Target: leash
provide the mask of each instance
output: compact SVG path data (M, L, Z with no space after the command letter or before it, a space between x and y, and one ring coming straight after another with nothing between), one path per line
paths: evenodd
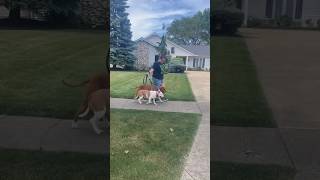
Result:
M149 79L150 84L153 85L153 83L151 79L150 78L149 73L146 73L143 79L143 84L147 84L147 83Z

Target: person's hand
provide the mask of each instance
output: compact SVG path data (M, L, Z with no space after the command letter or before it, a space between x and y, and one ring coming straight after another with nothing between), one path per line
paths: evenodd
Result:
M149 70L149 73L152 77L154 69L153 68Z

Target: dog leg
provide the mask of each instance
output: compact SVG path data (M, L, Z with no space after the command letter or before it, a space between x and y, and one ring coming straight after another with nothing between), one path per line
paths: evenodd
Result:
M159 101L162 103L163 102L161 98L162 97L158 97Z
M156 105L157 105L155 101L155 97L153 100L153 104Z
M103 118L105 113L105 111L98 111L100 112L95 112L94 115L89 121L91 124L94 130L97 134L100 134L104 131L99 128L97 122L98 124L99 119Z
M138 100L139 104L142 104L141 99L142 101L143 97L142 95L141 98L140 96Z
M146 104L150 104L151 102L151 96L150 98L149 96L148 101Z
M87 104L88 102L86 98L83 103L81 105L77 113L75 114L74 119L72 123L72 127L73 129L78 128L78 123L77 123L79 116L80 113L84 111L85 111L88 106Z

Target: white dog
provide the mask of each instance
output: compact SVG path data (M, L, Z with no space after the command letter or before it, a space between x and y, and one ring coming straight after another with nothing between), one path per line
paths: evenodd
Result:
M149 101L145 104L150 104L152 99L154 105L157 105L155 101L156 98L158 98L160 102L164 102L160 99L164 97L164 95L160 90L156 91L143 90L139 90L137 93L136 98L141 105L142 102L140 101L144 98L147 98L148 100Z
M90 94L88 101L88 104L86 110L81 114L78 116L81 118L85 117L91 110L94 114L92 118L89 121L91 124L94 130L97 134L101 134L103 131L98 126L98 122L100 119L104 119L105 121L106 107L107 102L109 99L109 94L108 90L104 89L100 89ZM76 128L78 127L77 122L78 121L73 121L72 126L72 128Z

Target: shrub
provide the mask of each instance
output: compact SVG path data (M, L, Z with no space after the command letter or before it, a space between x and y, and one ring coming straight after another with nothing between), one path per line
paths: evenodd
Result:
M314 26L313 21L312 19L307 19L305 22L305 23L307 26L308 27L313 27Z
M232 35L236 33L239 27L241 27L242 24L244 19L244 15L241 11L233 9L224 9L218 10L213 11L211 22L213 23L212 34L214 34L218 33Z
M291 27L291 26L293 22L292 18L288 17L290 16L285 15L283 16L279 16L281 17L277 18L277 25L281 27Z
M263 25L263 24L262 20L257 18L251 17L248 18L247 26L250 27L259 27Z
M317 22L317 27L320 28L320 19L318 19Z

